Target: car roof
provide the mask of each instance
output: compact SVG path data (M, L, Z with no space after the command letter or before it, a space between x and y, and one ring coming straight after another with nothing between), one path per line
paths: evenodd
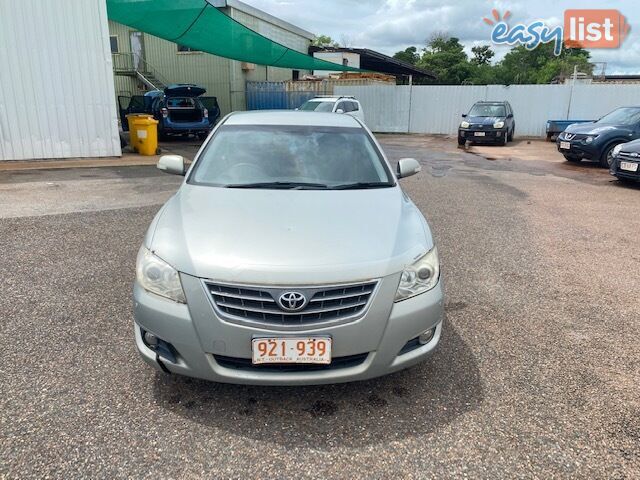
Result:
M507 101L477 101L476 104L499 104L501 105L510 103Z
M356 128L361 128L361 124L352 116L343 114L298 111L276 110L258 110L260 111L234 112L228 117L224 123L226 125L294 125L312 126Z
M309 102L317 102L334 101L334 102L342 99L356 101L355 97L353 96L339 95L326 95L321 96L317 96L310 99Z

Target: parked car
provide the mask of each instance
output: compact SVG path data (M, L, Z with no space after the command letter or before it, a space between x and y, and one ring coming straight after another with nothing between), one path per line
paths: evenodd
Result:
M230 114L218 124L197 155L177 193L162 208L151 223L138 256L134 292L135 342L143 359L158 370L223 382L266 385L335 383L372 378L414 365L434 352L442 331L443 291L437 250L428 223L396 181L421 171L416 159L401 159L394 174L377 140L361 121L351 116L309 112L257 111ZM157 167L169 173L186 175L182 156L162 156Z
M158 121L158 132L160 136L193 134L201 138L205 137L221 115L216 97L204 97L205 89L193 84L175 84L169 86L162 91L156 90L148 92L142 96L124 97L119 97L121 121L124 131L128 130L127 114L136 113L149 113Z
M610 174L616 176L619 180L626 181L640 182L640 139L623 144L619 144L613 149L612 160L610 167Z
M360 102L352 96L317 96L307 101L300 107L296 110L305 111L324 112L345 113L364 121L364 113Z
M479 143L496 143L502 145L506 145L508 141L512 141L515 130L515 122L512 108L508 101L481 101L474 104L468 114L462 114L463 120L460 124L458 131L458 145L465 145L467 140Z
M591 160L599 162L601 166L609 168L612 162L614 149L618 145L635 139L640 138L640 107L622 107L613 111L594 122L570 125L557 138L557 149L569 162L579 162L583 159Z

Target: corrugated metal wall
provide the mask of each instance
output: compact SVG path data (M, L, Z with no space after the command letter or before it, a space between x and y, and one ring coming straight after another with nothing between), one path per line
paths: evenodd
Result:
M0 160L83 157L121 156L108 33L105 0L58 0L54 2L35 0L8 1L2 0L0 4Z
M544 136L547 119L596 119L622 105L640 105L640 85L579 84L574 86L569 85L457 86L342 86L334 88L336 94L357 96L364 108L367 125L373 130L379 132L399 132L445 134L455 134L463 113L467 113L473 103L480 100L508 100L514 109L517 135L530 136Z

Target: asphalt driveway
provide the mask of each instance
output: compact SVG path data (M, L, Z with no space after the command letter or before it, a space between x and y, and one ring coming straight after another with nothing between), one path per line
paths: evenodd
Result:
M531 155L477 155L455 148L455 140L418 136L388 135L380 137L392 159L414 156L424 165L421 173L401 183L432 224L446 279L446 323L440 348L429 362L381 379L353 384L297 388L275 388L223 385L155 373L139 359L133 345L131 287L137 250L151 218L182 180L148 167L130 167L0 172L0 352L0 478L435 478L640 478L640 248L640 188L620 185L603 170L587 165L570 165L550 151L523 142L519 146Z

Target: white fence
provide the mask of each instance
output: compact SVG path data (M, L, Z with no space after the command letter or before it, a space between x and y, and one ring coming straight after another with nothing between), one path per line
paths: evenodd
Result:
M360 86L341 86L335 88L335 94L356 96L364 107L366 124L375 132L397 132L447 134L455 134L463 113L467 113L474 102L482 100L508 100L514 111L517 135L530 136L545 136L546 121L567 119L580 120L596 119L622 105L640 105L640 85L600 84L577 84L575 85L521 85L505 86L499 85L477 86L390 86L382 85Z

